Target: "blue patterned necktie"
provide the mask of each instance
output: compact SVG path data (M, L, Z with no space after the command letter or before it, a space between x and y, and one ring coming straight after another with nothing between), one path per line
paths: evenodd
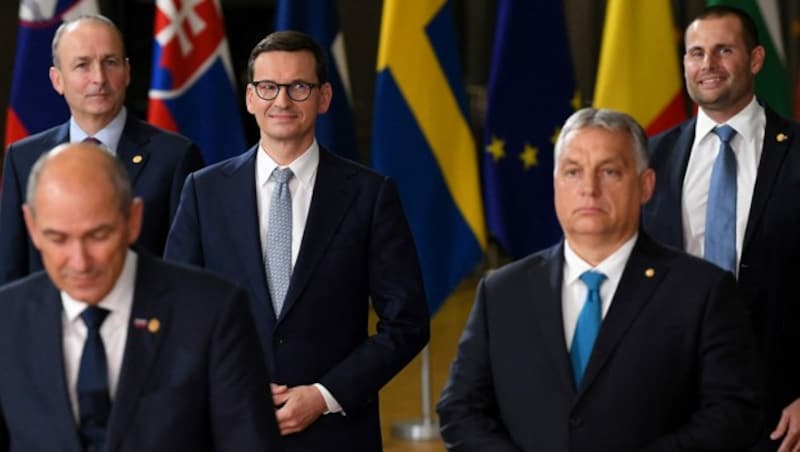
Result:
M87 328L87 335L81 357L77 383L77 391L79 410L79 435L85 450L103 451L105 442L107 425L111 406L108 381L108 369L104 345L100 333L100 327L110 311L96 306L89 306L80 315Z
M579 388L599 330L602 319L602 308L599 288L606 277L603 273L592 271L587 271L580 275L581 281L586 285L588 290L585 302L579 316L574 333L570 354L574 380L576 388Z
M281 169L276 167L272 174L275 184L271 199L268 221L266 249L266 260L268 283L273 307L277 318L280 314L289 285L291 276L292 214L292 200L288 184L293 174L290 168Z
M736 157L730 143L736 132L733 128L727 125L717 127L712 131L720 138L720 145L718 155L713 165L707 203L705 235L704 240L704 255L705 259L735 274L736 266L736 220L737 188L737 164Z

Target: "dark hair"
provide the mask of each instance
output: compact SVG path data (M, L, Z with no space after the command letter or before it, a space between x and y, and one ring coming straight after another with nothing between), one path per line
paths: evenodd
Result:
M704 20L712 18L721 18L727 16L733 16L738 19L742 27L743 39L748 51L760 45L758 30L755 22L749 14L743 10L732 6L720 5L716 5L705 8L702 13L695 18L692 23L698 20Z
M253 82L254 72L254 64L257 57L263 53L273 51L287 51L292 52L303 51L307 51L311 52L315 60L315 69L318 80L317 83L322 84L328 82L327 69L327 61L325 53L319 44L310 36L304 33L290 30L273 32L263 39L255 46L251 52L248 63L248 75L249 81Z

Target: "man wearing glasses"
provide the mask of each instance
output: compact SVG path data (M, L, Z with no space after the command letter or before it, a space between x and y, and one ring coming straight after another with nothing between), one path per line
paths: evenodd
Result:
M337 156L318 145L315 136L315 117L326 112L333 95L322 50L309 36L290 30L269 34L252 50L248 66L247 107L260 127L260 142L246 153L197 172L187 178L165 251L165 258L204 267L234 281L248 290L263 349L274 379L271 385L278 423L288 451L325 450L381 451L381 439L378 412L378 390L412 359L429 339L429 321L414 243L393 182L375 172ZM368 335L368 315L370 299L379 319L376 335Z

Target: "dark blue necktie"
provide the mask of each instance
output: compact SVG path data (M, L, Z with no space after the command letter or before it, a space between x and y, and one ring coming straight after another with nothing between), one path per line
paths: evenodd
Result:
M606 276L602 273L593 271L586 271L580 277L581 281L586 285L588 290L585 302L578 319L574 333L570 354L574 380L577 389L580 385L588 362L602 321L602 307L599 289Z
M737 164L736 157L730 143L736 132L733 128L727 125L717 127L712 131L720 138L720 145L718 155L713 166L708 196L704 242L704 255L705 259L735 274L736 264L736 220L737 188Z
M79 427L79 433L85 451L100 452L104 450L106 431L111 406L108 382L108 368L104 346L99 330L109 311L96 306L89 306L80 315L87 327L87 335L81 358L77 383L77 392L80 418Z

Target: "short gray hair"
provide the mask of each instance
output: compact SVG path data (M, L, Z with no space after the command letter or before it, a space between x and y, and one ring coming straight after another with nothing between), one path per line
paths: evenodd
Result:
M99 145L88 143L82 143L81 146L89 146L95 148L104 156L103 159L105 164L98 167L98 171L103 171L108 177L114 190L120 209L125 217L128 218L133 201L133 195L129 176L126 169L120 160L106 151ZM42 173L50 159L64 149L76 145L67 143L59 145L49 151L42 154L36 161L31 170L28 180L26 190L26 203L30 209L31 213L35 215L35 197Z
M641 174L649 167L648 139L643 129L635 119L626 113L608 109L583 108L572 114L566 121L563 126L554 148L554 171L558 164L559 156L563 150L565 139L569 133L580 129L593 127L600 128L613 132L623 132L629 135L634 148L637 172Z
M67 28L80 21L85 20L95 21L104 24L114 31L118 38L121 44L122 56L127 59L123 36L121 32L114 22L107 17L99 14L83 14L71 19L63 22L57 29L54 35L51 46L52 60L53 67L58 67L58 62L57 49L61 39Z

